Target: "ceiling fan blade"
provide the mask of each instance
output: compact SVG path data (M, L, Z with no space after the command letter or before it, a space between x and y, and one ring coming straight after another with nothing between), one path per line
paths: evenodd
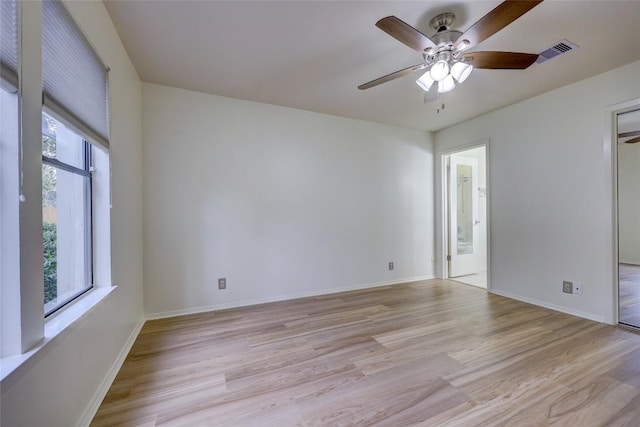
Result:
M379 20L375 25L382 30L407 46L421 53L431 48L437 49L437 45L426 36L405 22L394 16L389 16Z
M389 74L358 86L358 89L362 90L370 88L381 84L398 78L426 68L426 63L421 63Z
M632 144L640 142L640 137L635 137L637 138L633 138L629 140L625 141L625 143L630 144Z
M640 136L640 130L636 131L634 131L622 133L619 133L618 136L620 138L631 137Z
M467 49L474 46L496 33L526 13L541 2L543 0L506 0L495 8L469 28L458 38L457 45L464 40L468 41Z
M535 62L538 57L537 54L510 52L485 51L481 52L472 52L462 55L474 68L485 69L526 69Z

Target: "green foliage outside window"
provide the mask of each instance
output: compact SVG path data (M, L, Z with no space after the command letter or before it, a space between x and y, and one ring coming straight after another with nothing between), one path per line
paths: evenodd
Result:
M43 222L43 250L44 288L44 305L57 297L57 227L56 223ZM57 177L55 168L43 165L42 170L43 207L56 207L56 189ZM42 143L43 155L52 158L56 158L56 122L48 116L43 115L42 124Z
M43 223L43 243L44 255L43 259L44 279L44 302L45 304L57 297L57 228L55 223Z

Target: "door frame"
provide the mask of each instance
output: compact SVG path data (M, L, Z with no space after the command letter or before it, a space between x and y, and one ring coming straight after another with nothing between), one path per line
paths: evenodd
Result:
M449 222L448 217L448 193L447 189L448 185L446 158L453 154L458 154L476 148L485 147L486 187L486 255L487 263L486 267L487 279L487 291L490 291L492 283L491 272L491 212L490 193L491 185L490 152L490 139L483 139L474 142L444 151L439 153L440 177L440 202L439 216L441 219L439 226L439 233L436 234L436 252L439 263L439 269L442 273L442 279L449 279L449 272L447 260L449 240L448 235Z
M610 206L606 208L606 214L605 218L609 218L611 237L611 253L609 269L612 280L611 299L612 306L611 309L612 317L604 320L609 324L620 325L619 320L619 278L618 263L619 265L618 240L618 159L617 114L640 107L640 98L636 98L625 102L609 106L605 108L605 122L607 124L603 141L603 147L605 156L606 178L611 181L608 187L610 192L609 197L611 201Z

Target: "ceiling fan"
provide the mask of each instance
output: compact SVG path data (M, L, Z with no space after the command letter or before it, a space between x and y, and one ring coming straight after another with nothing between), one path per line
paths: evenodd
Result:
M402 20L394 16L389 16L379 20L375 25L399 41L422 54L424 62L392 73L360 85L358 89L364 90L410 74L417 71L427 70L416 82L425 92L425 102L436 100L439 94L447 92L466 79L474 68L485 69L526 69L536 61L538 55L528 53L489 51L464 52L496 33L543 1L541 0L506 0L491 11L464 32L449 29L456 16L452 13L445 13L437 15L430 21L430 25L437 31L432 37L428 37Z
M629 144L639 143L640 141L640 131L632 131L631 132L619 133L617 138L621 138L634 137L630 139L623 142Z

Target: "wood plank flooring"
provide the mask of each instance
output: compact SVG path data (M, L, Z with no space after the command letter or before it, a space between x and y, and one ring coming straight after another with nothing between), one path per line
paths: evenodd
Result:
M378 426L640 426L640 335L616 328L493 295L481 289L451 281L432 280L146 322L141 332L94 419L92 426Z

